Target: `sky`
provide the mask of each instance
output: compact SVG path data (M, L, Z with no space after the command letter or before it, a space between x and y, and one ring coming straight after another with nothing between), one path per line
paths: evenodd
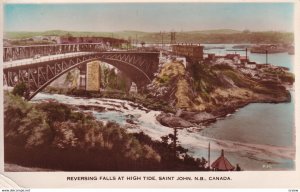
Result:
M218 29L228 29L258 31L286 31L293 32L294 3L283 3L120 3L74 4L4 4L4 31L38 31L55 30L109 32L128 30L145 31L149 32L166 31L188 31Z

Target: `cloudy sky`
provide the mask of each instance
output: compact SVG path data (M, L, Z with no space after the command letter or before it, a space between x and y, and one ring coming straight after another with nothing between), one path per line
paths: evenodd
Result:
M216 29L232 29L241 30L248 29L252 31L264 31L268 30L279 31L293 31L293 22L294 8L293 3L121 3L100 3L96 4L4 4L4 31L34 31L57 30L82 31L102 31L106 32L127 30L150 31L186 31Z

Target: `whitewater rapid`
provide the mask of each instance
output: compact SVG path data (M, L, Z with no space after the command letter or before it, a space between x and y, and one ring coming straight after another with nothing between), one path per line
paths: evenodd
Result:
M225 155L233 165L239 164L244 170L286 170L293 169L293 160L295 157L295 148L291 147L283 147L250 143L245 143L234 141L219 139L203 136L200 134L200 130L194 128L184 129L178 131L178 140L180 145L189 150L189 154L195 157L203 157L207 159L208 153L208 145L210 142L211 150L211 163L220 155L221 148L225 150ZM42 102L51 99L55 100L61 103L72 105L80 107L81 105L93 107L101 107L106 109L98 111L89 109L85 110L81 109L82 111L92 113L97 119L105 122L110 121L115 121L124 127L129 133L140 132L142 131L153 139L156 140L161 140L161 137L173 133L173 129L162 125L156 120L156 116L160 114L160 111L150 110L135 103L130 101L116 99L98 98L89 98L73 97L64 95L54 94L38 93L32 100L32 102ZM133 120L134 124L126 122L129 118Z

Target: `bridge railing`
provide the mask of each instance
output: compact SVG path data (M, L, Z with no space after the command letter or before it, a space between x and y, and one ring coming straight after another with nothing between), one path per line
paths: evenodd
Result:
M80 43L78 44L57 44L41 45L21 46L17 46L3 47L3 61L17 60L33 58L37 55L47 56L48 55L54 55L67 53L82 52L100 52L110 50L113 48L111 47L101 43Z
M78 53L66 53L62 55L55 55L47 56L43 56L37 59L31 58L22 60L8 61L3 63L3 69L8 68L10 68L18 66L27 65L43 62L51 61L56 60L69 58L81 56L88 55L92 54L94 52L82 52Z

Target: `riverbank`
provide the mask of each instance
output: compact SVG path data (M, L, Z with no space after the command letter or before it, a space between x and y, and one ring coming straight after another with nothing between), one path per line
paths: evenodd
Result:
M239 109L244 107L250 104L257 103L269 103L276 104L281 103L290 102L290 94L289 96L277 98L271 98L262 96L261 98L258 98L254 100L233 101L227 103L223 106L218 108L213 111L208 112L204 111L203 112L191 111L181 111L179 115L172 114L164 112L161 113L157 118L157 119L162 125L166 125L170 127L182 127L184 128L196 126L201 126L199 127L207 126L217 121L217 119L225 117L234 113Z

